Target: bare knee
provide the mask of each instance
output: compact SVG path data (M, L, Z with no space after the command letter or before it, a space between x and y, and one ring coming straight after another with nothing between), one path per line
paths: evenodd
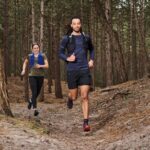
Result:
M81 94L81 97L82 101L88 101L88 95L86 94Z
M73 95L70 93L68 94L69 98L73 99L71 100L76 100L77 99L77 95Z
M72 96L71 98L72 100L76 100L77 98L77 96Z

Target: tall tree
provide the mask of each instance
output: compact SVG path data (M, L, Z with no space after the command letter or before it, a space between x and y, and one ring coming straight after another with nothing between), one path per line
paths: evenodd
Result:
M40 47L42 51L43 49L43 44L44 30L44 0L41 0L41 9L40 13L41 11L40 20Z
M25 46L25 48L24 53L26 58L29 52L30 47L29 44L30 46L29 41L29 31L30 33L29 24L29 20L30 18L28 18L29 12L30 9L25 9L27 10L25 18L25 21L24 19L26 26L25 25L26 33L25 32L26 36L22 39L25 39L23 40L27 42L24 43ZM30 4L27 0L26 3L26 5L30 5L31 6L31 19L32 17L31 26L31 32L32 42L35 42L35 19L34 8L34 4L33 0L32 0ZM29 101L29 89L28 74L28 70L29 72L28 68L29 69L27 65L25 76L24 79L24 89L25 97L25 101Z
M53 9L52 5L52 1L51 3L48 3L50 7L50 9L48 6L47 10L48 8L47 13L49 14L45 15L45 21L47 26L48 34L48 53L47 51L48 57L48 61L49 65L48 72L48 92L51 93L52 91L52 79L53 75L52 77L53 70L52 72L53 68L53 63L52 59L53 59L52 55L53 45L53 27L52 22L53 24L52 10L53 12L52 7Z
M40 13L41 11L40 16L40 48L42 52L43 50L43 44L44 30L44 0L41 0L41 3L40 8L41 6ZM38 96L39 101L44 101L44 82L43 85L41 89L41 91L39 97Z
M137 12L135 17L137 22L136 25L137 23L137 28L139 40L139 76L140 78L144 76L145 74L149 73L150 60L146 49L145 40L146 36L145 35L145 0L140 0L139 3L139 7L137 7Z
M124 82L128 80L128 76L126 70L124 59L122 51L122 49L119 39L118 34L112 27L107 20L105 13L104 7L104 3L99 1L100 0L95 0L92 2L94 2L97 13L101 20L102 25L106 27L106 30L110 37L111 37L112 41L112 46L115 53L116 54L114 54L116 58L115 61L117 62L115 62L117 74L117 77L120 82Z
M106 31L106 39L105 37L106 43L106 85L109 86L113 84L113 70L112 72L113 67L112 62L112 49L111 44L112 46L111 41L111 39L108 33ZM111 11L111 0L105 0L105 12L106 18L108 22L110 25L111 26L112 26Z
M136 44L137 46L136 29L136 14L135 16L136 10L136 0L131 0L130 3L130 24L131 28L130 26L131 32L131 37L130 35L131 43L132 59L132 64L131 62L132 66L131 64L132 68L131 67L132 71L131 69L132 75L132 79L137 79L137 48Z
M53 38L53 48L54 56L55 72L55 94L56 98L61 98L63 97L62 93L61 82L60 65L60 61L58 57L58 52L60 37L60 20L62 19L61 16L61 11L59 11L63 9L58 10L60 9L56 9L54 14L55 14L54 18L55 17L53 24L53 31L54 29ZM54 1L56 2L55 4L57 7L58 2Z
M4 69L4 65L3 61L4 63L3 59L4 61L3 56L4 52L3 54L1 48L0 50L0 105L2 109L3 112L7 115L12 117L13 115L10 108L9 100L7 91L6 86L5 77Z
M8 69L8 63L9 65L8 60L9 56L8 55L8 38L9 30L8 32L9 27L8 22L9 15L8 14L8 0L4 0L3 3L4 8L3 13L4 21L3 28L4 26L3 35L3 41L4 55L4 66L6 78L5 77L7 83Z
M17 52L17 39L16 41L17 37L17 21L16 8L17 7L16 4L17 6L16 2L17 4L16 0L14 0L14 53L13 57L14 61L13 59L14 64L13 62L14 74L15 77L17 74L17 58L16 60Z
M31 9L32 13L32 42L35 42L35 13L34 4L34 0L32 0L31 3L32 11Z

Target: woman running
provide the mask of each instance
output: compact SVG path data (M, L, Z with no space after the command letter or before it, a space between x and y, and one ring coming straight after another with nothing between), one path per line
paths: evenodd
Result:
M28 73L29 78L29 82L32 94L32 98L28 100L28 109L31 109L33 106L34 112L34 116L37 116L39 113L37 109L37 98L40 93L43 84L44 78L44 69L47 69L49 67L47 59L45 54L44 54L40 52L40 47L38 43L33 43L32 46L32 53L28 55L23 64L23 68L21 74L21 75L25 75L26 68L28 65L29 69L29 75Z

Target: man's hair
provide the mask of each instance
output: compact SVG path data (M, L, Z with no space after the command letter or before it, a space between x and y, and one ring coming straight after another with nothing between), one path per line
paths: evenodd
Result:
M79 19L80 21L81 22L82 22L80 17L79 16L75 16L71 18L70 23L71 24L73 19Z
M70 35L73 31L72 26L71 28L72 20L75 19L79 19L80 21L81 22L82 22L80 17L79 16L75 16L71 18L69 24L67 26L67 30L66 35ZM80 32L82 32L82 28L81 26Z

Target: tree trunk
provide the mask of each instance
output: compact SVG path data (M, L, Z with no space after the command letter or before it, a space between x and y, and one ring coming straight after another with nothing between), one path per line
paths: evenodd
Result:
M8 0L4 0L3 4L4 2L4 15L3 13L4 21L4 26L3 24L4 28L3 33L4 42L3 40L4 47L3 45L4 49L4 65L5 79L7 84L8 69L9 64L10 65L8 62L8 56L9 58L8 53L8 27L9 29L8 20Z
M43 52L43 43L44 29L44 0L41 0L41 12L40 25L40 48Z
M27 56L29 52L31 47L30 46L29 42L30 30L30 26L31 28L32 42L35 42L35 24L34 20L35 22L34 9L34 5L33 1L35 0L32 0L31 3L31 8L32 6L31 12L32 10L31 15L32 20L31 22L31 26L29 23L30 20L27 18L26 18L25 22L26 20L25 25L26 23L25 27L26 31L25 32L26 36L24 38L25 43L24 46L25 47L24 52L25 57L27 57ZM25 73L26 71L24 78L24 89L25 101L28 102L29 100L29 87L28 74L29 68L28 64L26 69ZM27 11L26 17L29 15ZM24 59L26 59L22 57L22 63Z
M59 39L59 33L60 25L58 21L57 22L57 26L56 23L53 29L54 29L54 37L53 35L54 41L54 45L53 47L54 51L54 55L55 59L54 57L55 67L55 94L56 98L63 98L61 85L61 81L60 68L60 61L58 55L58 51L59 41L60 37Z
M106 30L112 40L112 46L116 56L116 65L117 65L116 67L118 75L118 79L116 79L120 81L118 82L124 82L128 80L128 78L126 70L123 56L122 49L119 39L118 34L112 27L107 20L105 13L104 6L103 8L104 4L98 0L94 0L93 2L94 2L97 13L101 20L102 25L106 27Z
M14 0L14 8L15 6L14 10L15 8L14 13L14 19L15 17L14 26L15 26L14 29L14 51L13 60L14 64L13 65L14 71L14 75L15 77L17 73L16 69L17 71L17 61L16 63L17 57L17 50L16 43L17 45L16 41L17 42L16 38L17 40L17 29L16 24L17 26L16 12L16 0Z
M44 0L41 0L41 12L40 25L40 50L43 51L43 43L44 29ZM39 101L44 101L44 83L43 81L43 86L42 87L39 95L38 98Z
M106 87L106 57L105 42L105 32L106 34L105 30L102 30L101 33L101 54L100 52L101 60L100 58L101 64L101 68L100 66L101 74L100 72L101 76L101 85L102 87Z
M137 28L139 39L139 64L138 62L139 68L139 77L142 78L145 74L149 74L150 72L150 62L148 54L146 49L145 40L145 14L144 9L145 11L145 0L141 0L140 3L140 11L139 16L137 12L136 13L136 18L135 16L136 20Z
M113 84L113 76L112 67L113 69L112 60L112 51L111 44L112 46L111 41L111 39L108 33L106 33L106 86L109 86ZM105 13L108 23L109 21L110 26L112 26L111 19L111 0L106 0L105 3Z
M48 36L48 52L47 50L48 58L49 67L48 70L48 92L51 93L52 93L52 85L53 85L52 81L52 77L53 63L52 59L53 59L52 55L53 43L53 24L52 26L53 22L53 15L52 17L53 7L52 8L53 3L51 2L50 1L50 6L51 6L49 10L48 11L48 15L46 16L47 15L43 16L46 18L44 18L47 26Z
M49 32L48 36L49 34L48 41L48 60L49 64L48 73L48 92L51 93L52 93L52 65L53 67L52 63L53 65L52 60L52 16L51 19L51 23L50 25L47 21L48 34Z
M1 62L5 62L3 61L2 50L0 50L0 104L3 112L7 115L13 117L13 115L10 108L9 100L7 91L6 86L5 77L4 68L4 64Z
M136 23L135 16L136 18L135 14L136 12L135 13L136 9L136 5L135 2L136 4L135 0L131 0L130 3L130 14L131 12L130 19L131 24L130 22L131 28L130 26L131 30L131 37L130 35L131 39L131 43L132 57L132 64L131 62L132 66L131 71L132 75L132 79L137 79L137 53L136 46L137 48L136 39L137 41L136 36Z
M34 6L34 1L33 3L34 0L31 1L32 11L32 42L35 42L35 19Z
M83 21L83 0L80 0L80 12L82 23Z

